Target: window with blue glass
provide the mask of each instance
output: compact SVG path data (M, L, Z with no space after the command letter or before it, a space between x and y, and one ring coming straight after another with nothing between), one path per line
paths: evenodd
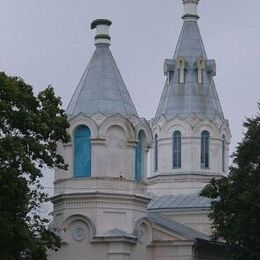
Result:
M80 125L82 126L77 127L74 137L74 177L79 177L77 178L84 177L90 177L91 175L91 139L90 141L91 134L90 129L86 126Z
M225 135L223 135L222 138L222 171L225 172Z
M158 171L158 136L156 133L154 140L154 171Z
M205 168L205 169L209 168L209 141L210 135L208 131L203 131L201 134L201 168Z
M144 152L145 137L145 133L141 130L138 134L138 143L136 147L135 158L135 178L137 181L141 181L143 179L144 163Z
M174 131L173 136L173 168L181 168L181 132L179 131Z

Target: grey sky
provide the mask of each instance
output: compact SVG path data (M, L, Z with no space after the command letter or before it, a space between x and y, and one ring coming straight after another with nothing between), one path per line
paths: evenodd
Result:
M172 57L181 28L183 7L181 0L14 0L0 0L0 70L4 70L7 74L21 76L28 83L33 84L36 93L49 84L53 85L57 94L62 97L63 102L66 107L94 50L93 38L94 32L90 30L90 23L97 18L109 18L114 22L111 29L112 43L111 49L139 114L149 119L155 115L164 82L163 67L164 59ZM233 137L231 150L241 138L242 128L242 122L246 116L253 116L257 110L256 102L260 100L260 22L259 16L260 8L260 0L201 0L199 7L199 24L208 56L216 60L217 66L216 86L225 116L229 120Z

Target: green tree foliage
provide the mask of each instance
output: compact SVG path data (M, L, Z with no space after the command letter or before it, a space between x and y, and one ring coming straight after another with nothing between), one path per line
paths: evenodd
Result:
M216 237L224 239L230 248L231 255L228 259L249 260L256 260L260 259L260 117L259 113L256 117L251 119L247 119L244 125L246 129L242 142L238 144L234 157L233 166L231 167L229 176L218 180L213 179L209 185L204 188L201 195L212 199L211 210L210 217L212 221L212 226L215 233Z
M67 167L62 157L57 154L57 142L61 141L65 143L69 141L69 137L66 131L69 125L64 110L61 109L61 103L60 98L55 97L53 89L49 87L34 97L32 87L19 78L6 76L4 73L0 73L0 260L18 260L22 259L31 260L47 260L46 253L47 248L56 249L60 246L60 241L58 237L46 228L48 221L39 214L39 208L43 202L47 202L47 194L45 194L39 180L43 177L42 169L49 168L57 167L65 170Z

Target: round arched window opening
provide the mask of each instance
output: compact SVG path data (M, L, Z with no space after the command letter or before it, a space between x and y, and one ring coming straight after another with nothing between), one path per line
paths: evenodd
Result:
M90 130L87 126L83 125L81 125L76 128L74 136L74 177L80 178L83 177L90 177L91 175L91 139L90 141L91 134Z
M174 131L173 136L172 146L173 150L173 167L174 169L181 168L181 137L181 133L178 129L177 131Z
M206 169L210 168L209 167L209 145L210 135L208 131L204 130L201 134L201 168Z

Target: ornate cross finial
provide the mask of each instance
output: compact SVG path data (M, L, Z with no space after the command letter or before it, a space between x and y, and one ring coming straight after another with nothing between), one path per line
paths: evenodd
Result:
M182 0L184 5L184 14L182 18L185 20L190 20L195 21L199 19L199 18L198 14L197 9L199 2L199 0Z

